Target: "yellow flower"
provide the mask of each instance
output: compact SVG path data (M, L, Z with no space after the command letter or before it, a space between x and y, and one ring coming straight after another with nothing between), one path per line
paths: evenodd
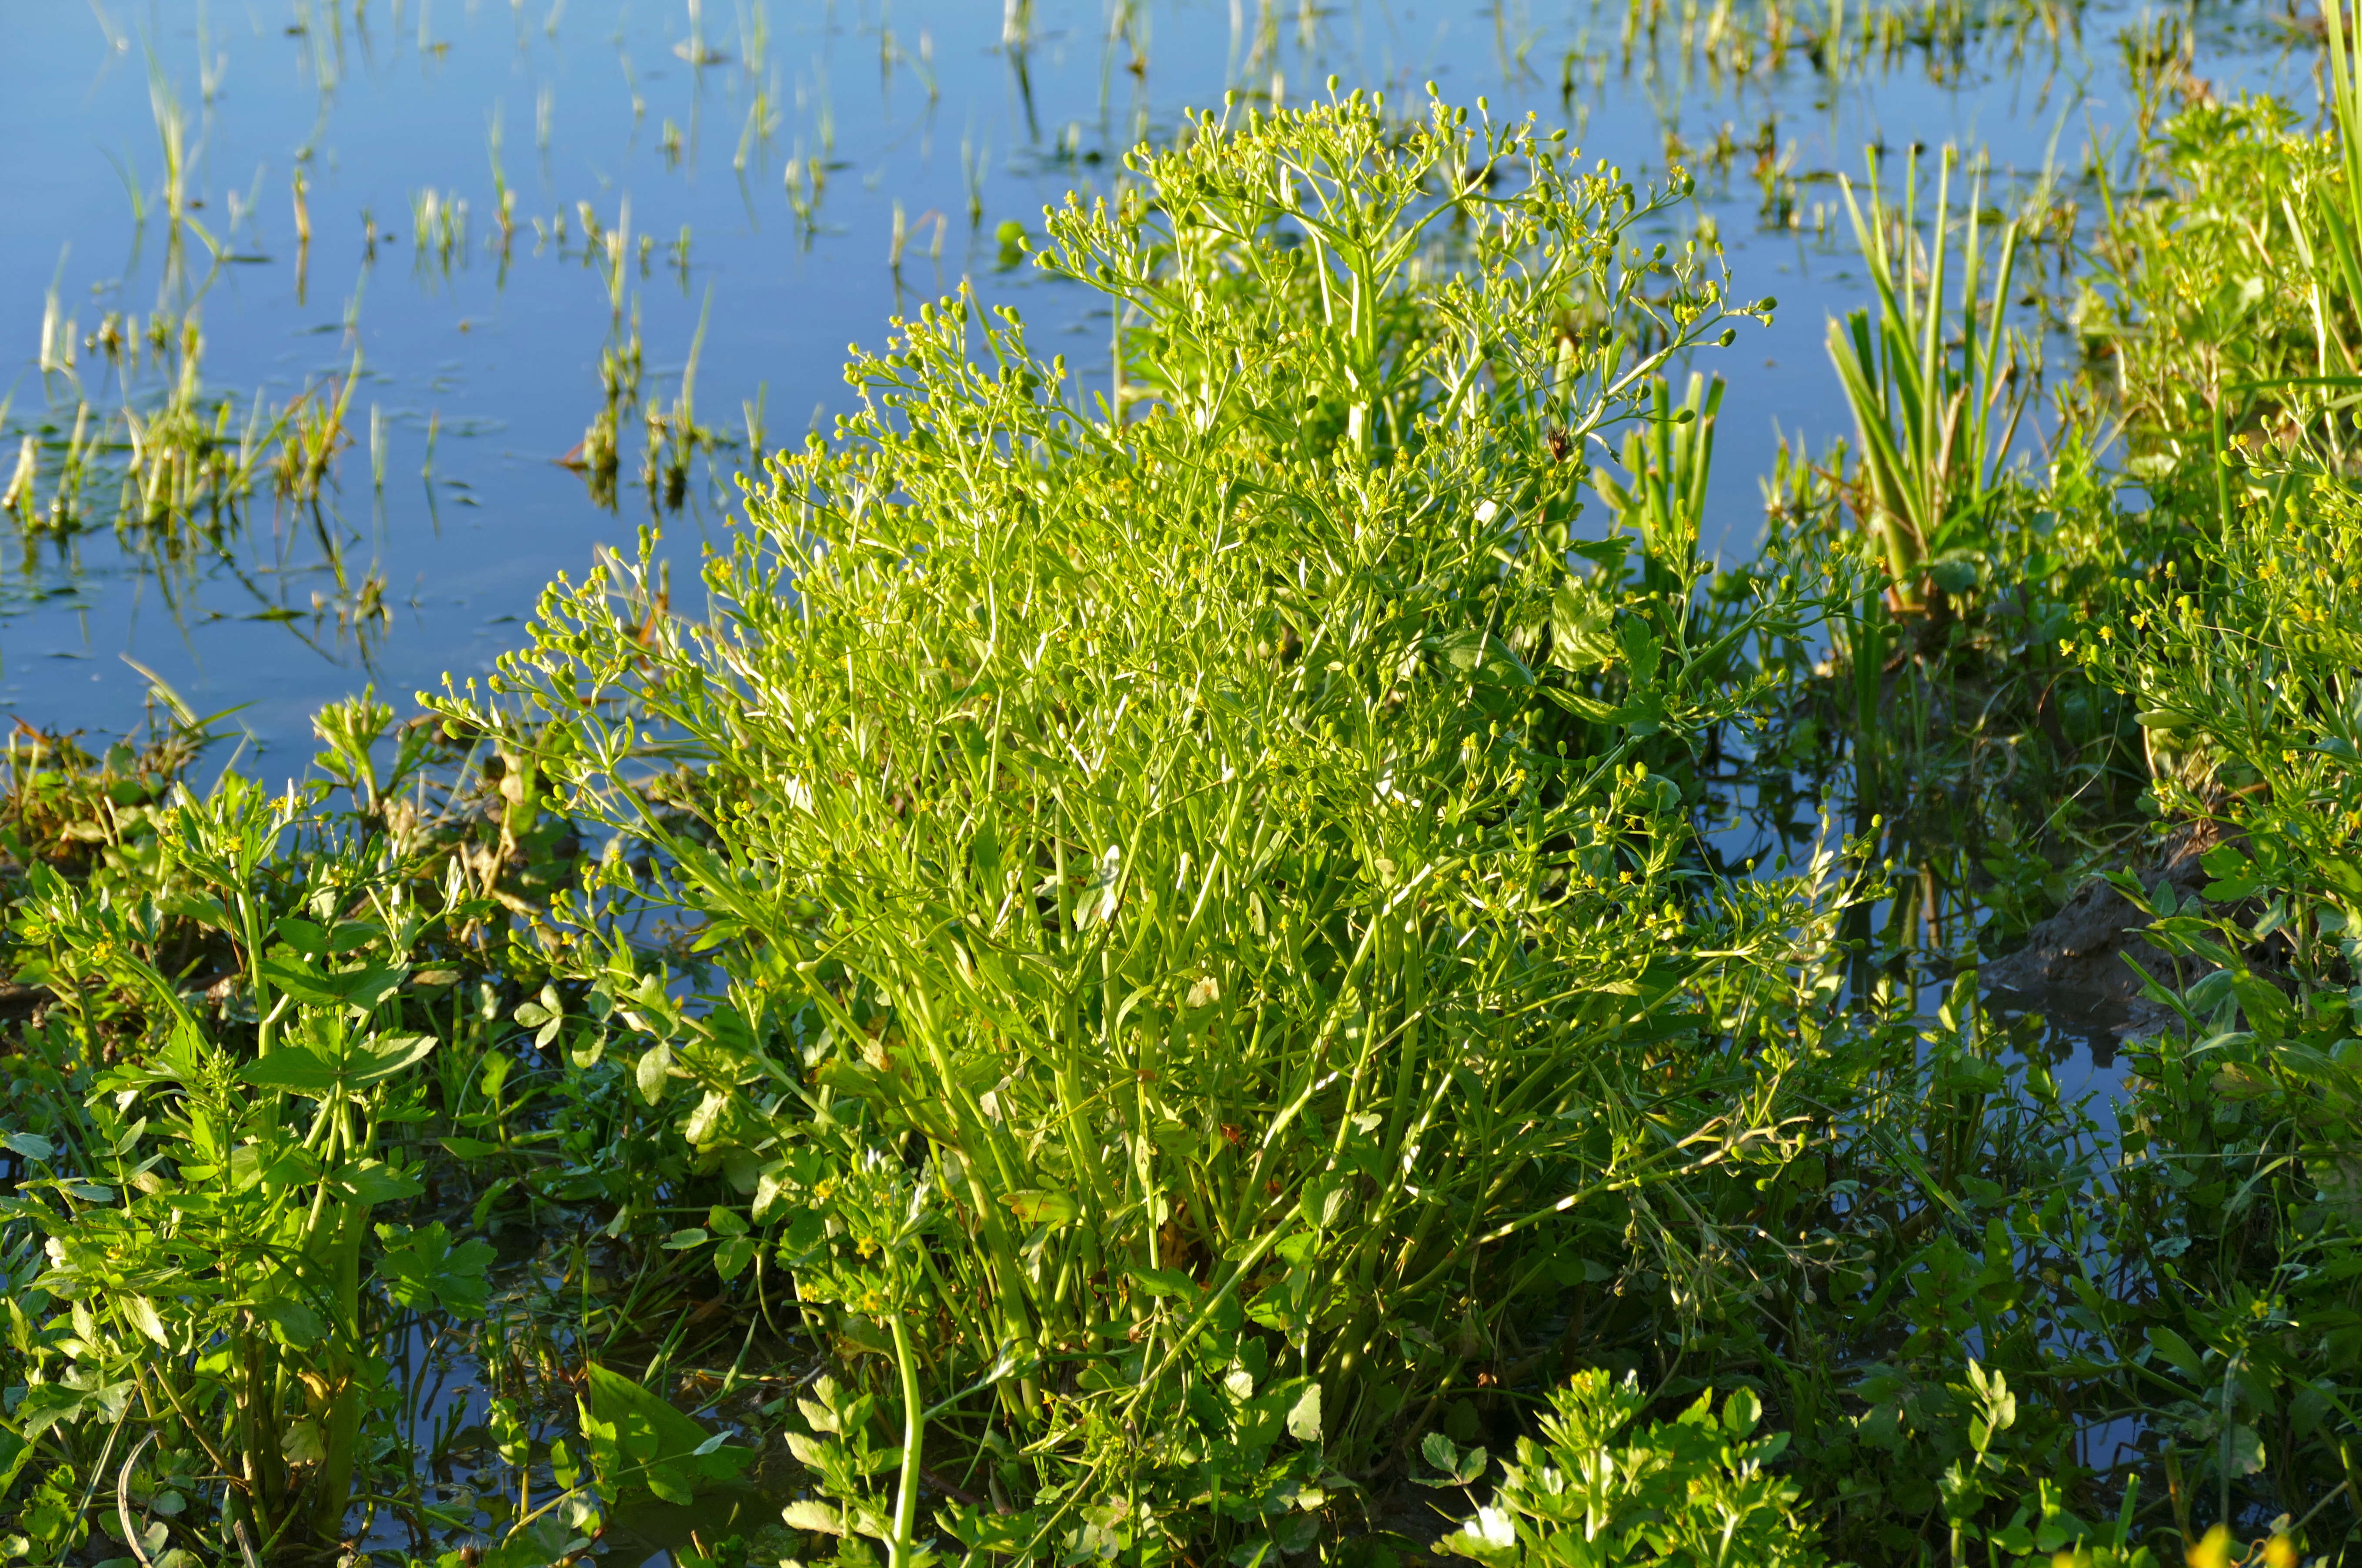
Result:
M876 1242L871 1238L864 1236L856 1241L856 1254L866 1260L877 1250Z
M2103 624L2099 629L2099 635L2103 642L2113 642L2113 628Z
M2059 650L2062 656L2071 657L2075 652L2075 644L2073 639L2062 637L2059 641Z
M2185 1559L2191 1568L2229 1568L2235 1563L2227 1526L2218 1523L2210 1530L2202 1541L2188 1552Z

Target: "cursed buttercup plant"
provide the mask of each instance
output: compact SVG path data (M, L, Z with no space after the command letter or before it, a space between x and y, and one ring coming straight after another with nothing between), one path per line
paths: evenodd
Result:
M1556 1365L1540 1319L1565 1285L1624 1273L1699 1288L1718 1265L1692 1206L1650 1196L1784 1154L1779 1046L1746 1036L1750 996L1787 988L1777 922L1726 927L1716 895L1682 879L1692 838L1673 763L1749 689L1730 672L1768 610L1693 605L1694 548L1664 594L1568 562L1586 440L1634 415L1669 356L1729 330L1716 259L1634 243L1680 191L1650 196L1530 132L1447 109L1397 131L1363 102L1199 123L1109 204L1054 214L1046 266L1116 297L1125 381L1093 411L1064 363L1034 357L1015 318L951 300L848 371L865 400L833 442L777 465L734 549L710 562L711 618L658 615L649 568L615 564L546 598L533 646L496 683L550 724L545 765L581 806L664 849L667 880L613 883L689 908L733 982L728 1017L697 1050L642 1061L644 1089L686 1074L705 1086L692 1135L761 1158L756 1205L814 1320L889 1365L915 1462L992 1492L1007 1511L962 1506L945 1524L975 1551L1221 1539L1300 1547L1338 1488L1398 1457L1401 1438L1510 1367ZM646 809L633 757L653 738L699 758L698 824ZM840 1514L908 1560L919 1528L900 1500Z

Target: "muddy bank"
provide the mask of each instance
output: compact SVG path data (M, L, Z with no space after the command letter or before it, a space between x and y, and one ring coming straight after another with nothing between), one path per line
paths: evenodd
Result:
M2170 1011L2143 997L2143 971L2172 985L2195 981L2188 959L2178 960L2145 938L2148 919L2105 880L2095 877L2084 884L2057 913L2032 927L2023 947L1981 967L1983 987L2031 1009L2125 1039L2154 1034L2172 1019ZM2169 883L2179 901L2190 900L2211 880L2200 858L2223 839L2219 829L2208 822L2179 828L2147 862L2130 868L2151 893Z

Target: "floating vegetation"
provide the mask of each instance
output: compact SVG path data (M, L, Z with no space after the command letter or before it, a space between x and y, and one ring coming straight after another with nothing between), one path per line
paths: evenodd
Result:
M710 454L719 440L717 433L700 425L695 419L694 395L698 364L711 312L711 289L672 403L665 408L650 402L645 410L646 442L640 477L654 508L669 513L679 510L688 498L691 462L701 448ZM632 368L636 376L636 351Z
M17 466L4 505L27 532L59 537L100 526L167 537L192 532L214 535L267 483L278 501L300 505L316 504L339 449L351 441L343 424L360 367L359 358L341 381L323 381L274 408L258 392L240 413L237 399L206 390L202 376L204 339L197 315L160 313L144 320L110 313L80 343L81 352L95 354L127 390L118 404L104 409L81 396L68 332L48 348L70 389L40 422L18 435Z
M784 189L800 236L808 243L818 231L818 208L827 187L829 165L824 159L809 158L799 141L795 154L787 160L783 173Z
M610 511L615 508L620 459L618 437L624 421L639 406L643 356L636 309L626 338L602 349L601 376L604 400L581 441L560 463L583 474L594 504Z
M688 502L693 464L701 452L708 456L732 442L718 431L697 422L694 389L712 298L711 289L672 401L643 400L641 389L644 358L636 305L626 334L601 350L602 400L581 441L558 461L582 476L594 504L611 511L616 504L622 456L621 432L635 413L644 432L638 478L653 511L677 512ZM745 411L750 436L761 428L757 404L750 403Z
M447 273L456 259L464 261L467 256L469 207L464 198L429 189L414 193L411 199L414 264L423 269L431 264Z

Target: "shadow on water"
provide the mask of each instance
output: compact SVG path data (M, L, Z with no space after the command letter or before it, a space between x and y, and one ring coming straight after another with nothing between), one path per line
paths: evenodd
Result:
M2054 1068L2080 1069L2081 1082L2062 1076L2061 1088L2069 1092L2094 1091L2112 1103L2120 1101L2125 1093L2124 1069L2119 1061L2119 1048L2135 1021L2130 1010L2114 1001L2058 986L2030 991L1998 985L1985 988L1981 993L1984 1005L2005 1025L2034 1020L2051 1044Z

